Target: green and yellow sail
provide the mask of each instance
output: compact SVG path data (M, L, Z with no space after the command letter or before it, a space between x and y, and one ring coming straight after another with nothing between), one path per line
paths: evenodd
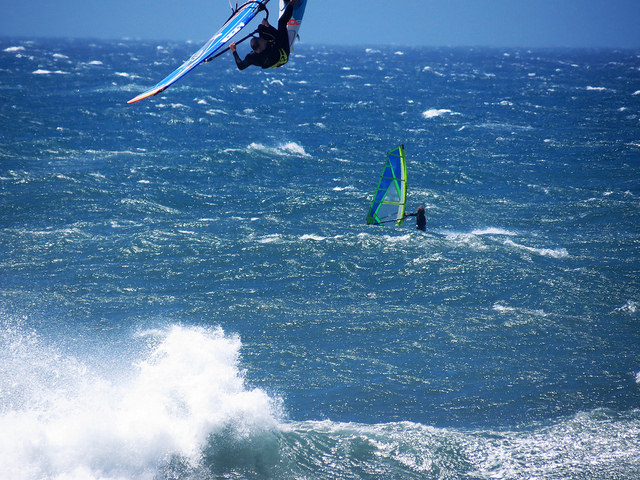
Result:
M367 224L378 224L395 222L399 225L403 224L406 201L407 187L406 180L407 176L406 159L404 148L405 146L401 145L387 153L387 159L383 170L368 213L366 218Z

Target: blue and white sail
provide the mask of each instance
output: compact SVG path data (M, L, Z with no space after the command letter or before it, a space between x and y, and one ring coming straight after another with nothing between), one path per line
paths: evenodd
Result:
M164 91L168 87L181 78L201 63L218 52L257 15L261 8L265 8L269 0L251 0L240 6L215 35L185 62L168 76L151 88L130 100L127 103L131 104Z

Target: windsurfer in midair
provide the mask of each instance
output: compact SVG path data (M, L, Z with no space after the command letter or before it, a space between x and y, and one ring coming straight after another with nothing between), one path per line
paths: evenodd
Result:
M417 209L416 213L413 213L405 214L405 217L414 216L416 217L416 228L423 231L426 231L426 223L425 210L423 206L419 206Z
M235 41L228 46L232 52L239 70L243 70L251 65L259 66L264 69L269 68L277 68L287 63L290 52L290 47L287 29L287 25L292 16L293 7L299 0L290 0L282 15L279 19L277 29L270 25L265 18L258 27L258 32L259 36L252 38L250 43L252 50L242 61L238 54Z

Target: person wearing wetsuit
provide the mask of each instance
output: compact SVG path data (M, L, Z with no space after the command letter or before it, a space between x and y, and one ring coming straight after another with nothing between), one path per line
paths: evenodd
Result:
M423 206L419 206L416 213L405 214L405 217L414 216L416 217L416 228L422 231L426 231L426 223L425 210Z
M264 69L271 68L277 68L287 63L290 52L290 47L287 29L287 25L292 16L293 6L299 0L290 0L282 15L278 21L278 30L270 25L265 18L260 26L259 24L258 31L259 36L252 38L250 43L252 50L242 61L236 50L236 43L232 43L229 47L233 54L239 70L243 70L252 65L259 66Z

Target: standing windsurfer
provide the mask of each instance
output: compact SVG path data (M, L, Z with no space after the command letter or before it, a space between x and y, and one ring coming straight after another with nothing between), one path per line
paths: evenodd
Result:
M269 68L277 68L287 63L290 52L290 47L287 29L287 25L292 16L293 7L298 0L290 0L282 15L278 21L278 30L270 25L265 18L258 27L258 32L259 36L252 38L250 43L252 50L242 61L238 54L235 41L228 46L232 52L239 70L243 70L252 65L259 66L264 69Z
M425 210L423 206L419 206L417 209L416 213L413 213L405 214L405 217L414 216L416 217L416 228L423 231L426 231L426 223Z

